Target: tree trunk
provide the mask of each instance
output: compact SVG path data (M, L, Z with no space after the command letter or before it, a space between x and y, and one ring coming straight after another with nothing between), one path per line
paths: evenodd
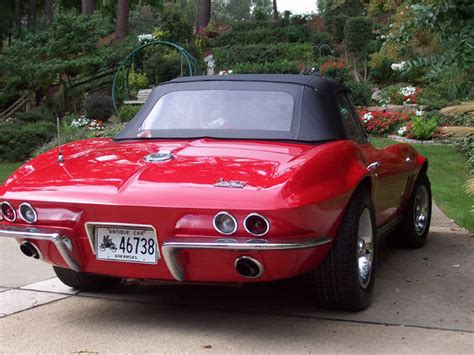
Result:
M210 20L211 2L211 0L199 0L198 5L197 24L196 29L198 33L203 31L203 29L207 27Z
M82 15L87 16L88 16L92 15L95 9L95 5L94 0L82 0L81 3L81 7Z
M17 33L20 33L22 24L21 23L21 0L15 0L15 26Z
M34 30L34 29L36 25L37 5L37 0L29 0L28 17L28 26L30 30Z
M276 22L278 21L279 17L277 6L277 0L273 0L273 21Z
M120 40L121 39L122 39L128 35L129 27L129 5L128 0L118 0L117 2L117 6L116 29L116 38Z
M353 62L353 71L354 77L357 82L360 82L360 78L357 68L357 58L355 54L354 53Z
M46 22L49 26L52 22L53 18L53 13L52 0L45 0L44 5L45 14Z

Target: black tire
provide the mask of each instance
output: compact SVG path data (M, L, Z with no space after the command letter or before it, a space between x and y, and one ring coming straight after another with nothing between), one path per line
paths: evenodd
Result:
M72 270L53 266L53 268L58 278L66 285L79 290L85 291L100 290L112 287L120 283L121 279L91 274L86 273L76 272Z
M375 217L373 203L370 192L364 187L359 187L354 193L347 207L337 236L325 260L312 272L307 276L319 306L326 308L354 311L365 309L371 302L372 292L374 284L377 261L377 246ZM372 231L372 241L373 251L371 272L367 282L362 287L362 282L359 277L358 248L359 222L363 213L367 216L367 208L370 213L370 219Z
M393 232L387 236L387 242L392 246L415 249L423 247L425 245L431 222L432 203L431 186L429 180L425 172L421 172L416 181L412 193L408 202L408 206L405 212L402 220L398 228ZM424 228L421 232L419 226L417 230L417 227L415 220L417 202L416 204L417 194L421 189L425 189L428 199L427 215Z

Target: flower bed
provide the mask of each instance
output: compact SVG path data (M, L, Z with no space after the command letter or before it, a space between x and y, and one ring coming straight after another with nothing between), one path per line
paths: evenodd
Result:
M415 113L402 112L374 111L368 111L367 109L359 110L359 115L365 128L370 135L383 136L394 132L399 126L403 124L407 124Z
M366 109L359 110L359 116L365 128L370 135L377 136L385 136L389 134L396 134L401 137L409 139L424 140L430 140L439 137L439 128L436 119L432 117L426 117L425 113L421 110L405 111L384 111L376 110L370 111Z

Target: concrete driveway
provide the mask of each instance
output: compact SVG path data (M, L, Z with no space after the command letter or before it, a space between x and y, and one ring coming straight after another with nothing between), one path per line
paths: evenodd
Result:
M316 353L339 352L396 353L472 353L474 346L474 256L473 236L453 224L435 207L431 233L426 247L418 250L396 250L381 244L381 254L374 303L368 310L357 313L332 312L315 308L300 282L292 281L244 287L188 286L172 286L168 285L143 287L128 285L103 293L78 293L62 284L55 278L50 266L21 256L15 241L0 239L0 352L65 352L84 353L107 352L196 353L205 352L228 353Z

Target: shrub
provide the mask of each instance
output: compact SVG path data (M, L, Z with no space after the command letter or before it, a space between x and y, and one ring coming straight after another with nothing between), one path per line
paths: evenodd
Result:
M28 159L38 146L39 146L50 140L56 133L55 124L51 121L40 121L38 122L22 124L14 123L7 123L0 126L0 161L5 162L12 161L24 161Z
M17 121L28 123L40 121L44 121L48 120L52 122L54 122L55 113L51 112L43 109L44 110L35 110L24 112L20 112L15 114L15 117Z
M364 17L350 17L346 22L344 28L344 35L346 43L346 47L349 52L360 54L366 52L367 48L372 36L372 22L368 18Z
M409 104L413 104L418 103L418 99L421 93L420 89L409 85L405 86L401 84L396 84L385 87L381 90L380 94L382 98L380 104L391 104L398 105Z
M123 122L129 121L130 120L139 112L142 107L141 105L122 105L119 111L119 116Z
M423 117L414 116L411 123L409 127L410 134L410 138L422 140L428 140L433 138L433 134L436 132L438 125L435 118L431 118L427 119Z
M335 16L330 16L326 18L326 26L328 30L328 31L333 37L336 42L336 43L340 43L343 41L344 37L344 30L346 21L348 17L344 15L339 15Z
M342 59L340 57L337 61L330 57L327 61L320 65L320 72L322 76L331 78L340 82L344 84L349 76L349 69L345 65Z
M353 100L354 105L359 106L366 106L370 105L371 101L371 89L369 83L365 81L358 82L354 80L350 80L346 82L346 86L350 89L352 94L351 96Z
M311 44L307 43L296 43L292 44L286 43L278 43L276 44L258 44L238 45L227 48L216 48L213 50L218 67L232 68L233 65L244 63L261 63L279 61L285 60L311 62Z
M280 27L270 28L260 27L250 31L232 31L218 37L216 41L216 45L221 47L226 46L262 43L271 44L284 42L289 43L296 43L307 42L311 36L308 26L304 25L289 25Z
M297 64L293 62L287 61L278 61L280 62L258 63L244 63L238 64L233 67L233 73L248 73L246 74L260 73L275 74L273 73L286 74L298 74L300 71Z
M144 70L148 78L150 83L155 84L173 79L181 75L181 58L179 54L174 52L171 52L167 54L163 54L162 52L155 52L143 62ZM186 69L188 65L184 65L183 68ZM187 73L183 73L184 75Z
M86 99L85 108L86 116L91 119L103 120L107 119L114 114L114 109L112 99L110 96L91 96Z

